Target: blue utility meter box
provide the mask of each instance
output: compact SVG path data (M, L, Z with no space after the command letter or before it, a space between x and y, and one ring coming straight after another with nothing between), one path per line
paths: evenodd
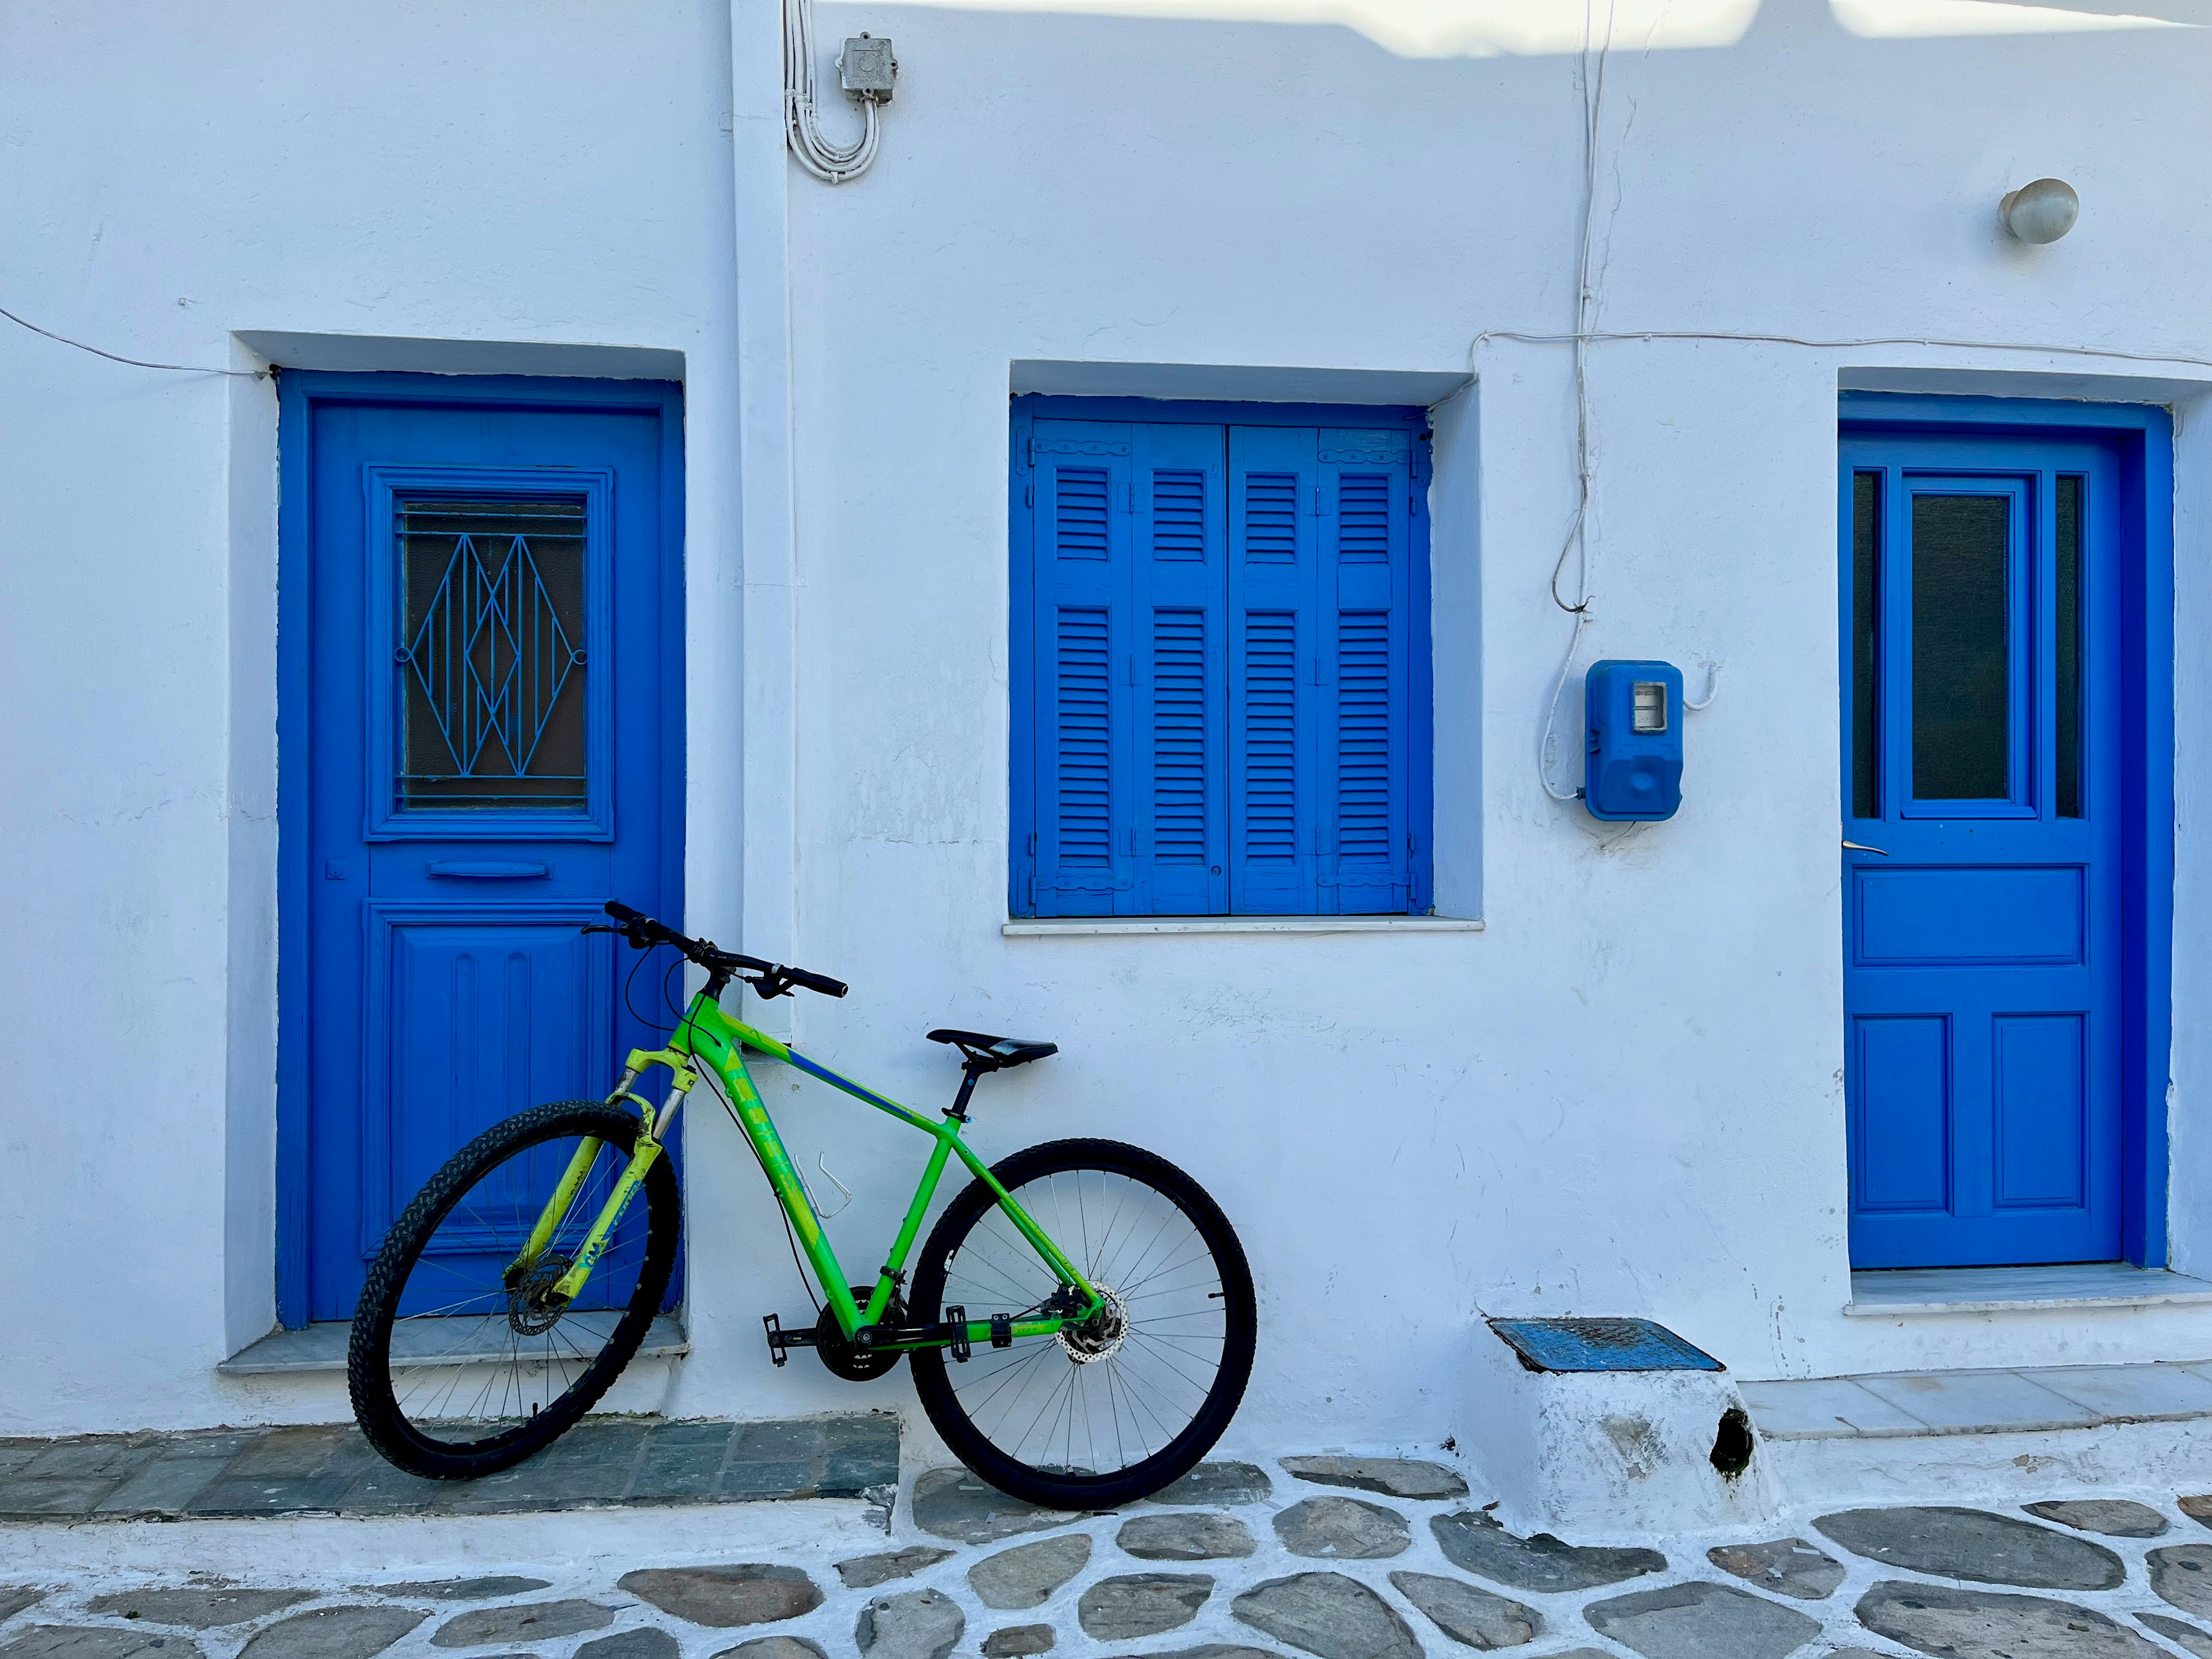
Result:
M1585 681L1586 757L1585 805L1594 817L1606 820L1662 820L1672 817L1680 806L1682 764L1682 675L1674 665L1660 661L1604 660L1591 665Z

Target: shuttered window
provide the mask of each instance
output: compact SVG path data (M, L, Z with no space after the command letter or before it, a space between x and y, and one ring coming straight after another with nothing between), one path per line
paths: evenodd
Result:
M1419 914L1429 909L1429 689L1425 422L1419 410L1188 405L1200 420L1115 419L1121 406L1057 398L1020 398L1013 428L1013 915L1042 916Z

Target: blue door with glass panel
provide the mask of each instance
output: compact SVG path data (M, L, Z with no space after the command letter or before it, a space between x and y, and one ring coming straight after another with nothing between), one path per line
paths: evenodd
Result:
M2123 745L2120 465L2114 450L2092 436L1960 435L1852 428L1843 440L1840 509L1843 635L1844 881L1851 1263L1860 1268L2106 1261L2123 1255Z
M349 1317L370 1259L398 1210L451 1152L499 1119L544 1101L604 1095L613 1056L651 1033L623 1009L610 939L578 932L611 896L664 915L680 915L678 799L681 757L678 409L673 387L644 385L310 375L286 378L282 437L287 456L281 726L287 940L301 946L280 993L287 1092L279 1128L285 1218L279 1297L286 1323Z

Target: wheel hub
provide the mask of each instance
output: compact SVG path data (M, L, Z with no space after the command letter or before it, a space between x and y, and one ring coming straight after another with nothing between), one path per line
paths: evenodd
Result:
M1102 1305L1089 1319L1076 1326L1064 1327L1055 1337L1074 1364L1085 1364L1112 1357L1127 1340L1130 1322L1126 1303L1116 1291L1099 1285Z
M568 1299L556 1297L552 1291L573 1264L568 1258L556 1255L542 1255L524 1279L509 1291L508 1318L511 1329L522 1335L538 1335L553 1328L568 1309Z

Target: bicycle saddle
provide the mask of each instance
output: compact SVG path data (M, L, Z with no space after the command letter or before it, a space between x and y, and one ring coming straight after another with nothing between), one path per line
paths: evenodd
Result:
M1056 1042L1021 1039L951 1029L937 1029L927 1033L927 1040L956 1046L979 1072L1010 1068L1058 1053Z

